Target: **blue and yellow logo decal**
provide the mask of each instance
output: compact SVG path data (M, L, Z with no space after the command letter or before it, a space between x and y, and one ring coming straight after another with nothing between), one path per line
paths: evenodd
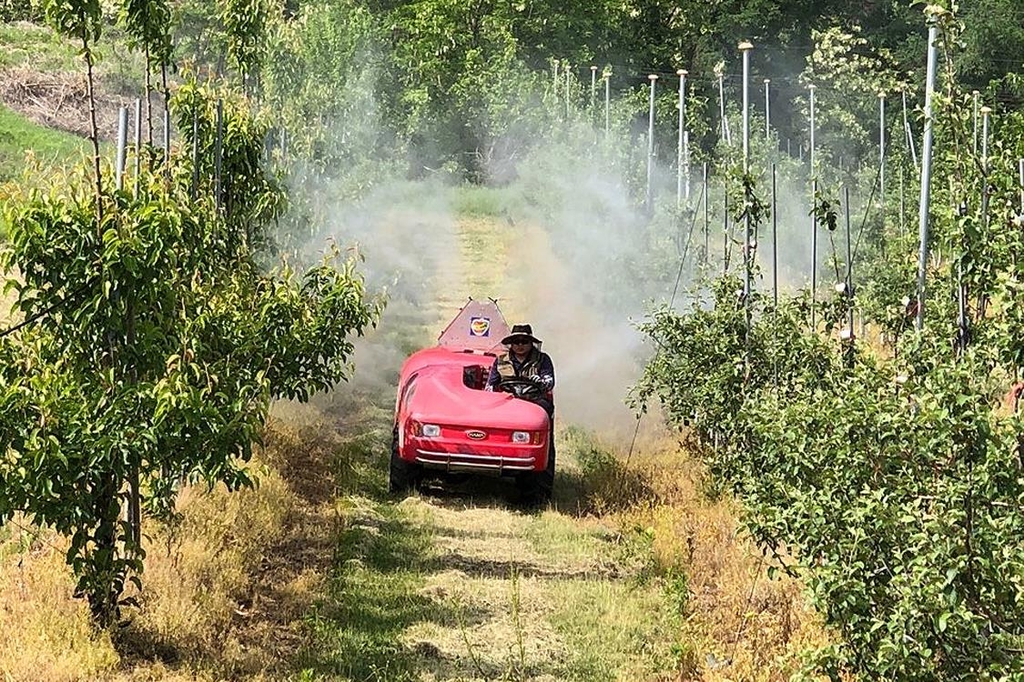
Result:
M488 337L490 332L491 320L487 317L470 317L470 335L474 337Z

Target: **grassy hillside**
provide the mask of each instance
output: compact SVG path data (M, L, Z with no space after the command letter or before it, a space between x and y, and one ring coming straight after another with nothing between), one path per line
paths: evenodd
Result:
M35 159L42 168L55 167L76 163L84 154L89 153L89 141L71 134L37 125L18 113L0 105L0 183L20 178L30 166L26 161L26 154Z

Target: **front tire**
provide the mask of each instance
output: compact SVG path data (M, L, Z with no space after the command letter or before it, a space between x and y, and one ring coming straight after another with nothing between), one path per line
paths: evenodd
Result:
M555 472L555 454L554 439L552 434L548 450L548 459L546 468L542 471L521 474L517 480L517 486L524 501L531 504L544 504L550 501L553 495Z
M419 479L419 467L415 464L408 462L401 458L398 445L397 427L393 434L391 449L389 472L389 492L393 494L400 494L408 492L414 488Z
M541 502L548 502L552 499L554 487L555 471L555 455L554 434L552 433L550 437L548 452L548 459L545 471L535 474L536 478L537 494Z

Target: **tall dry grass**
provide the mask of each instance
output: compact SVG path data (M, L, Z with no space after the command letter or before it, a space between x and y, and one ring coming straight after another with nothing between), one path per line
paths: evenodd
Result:
M309 548L312 543L304 534L319 524L316 507L303 498L286 479L288 468L300 461L308 464L309 446L291 426L275 420L267 432L267 446L248 465L260 483L255 488L231 493L222 487L188 486L179 492L173 523L147 522L144 526L145 559L144 591L137 595L141 607L125 611L125 624L110 634L93 631L86 602L73 596L74 579L64 560L68 542L52 533L18 522L0 530L0 679L33 682L67 682L83 680L149 680L278 679L286 657L301 647L301 618L317 590L322 573L299 556L296 565L288 547Z
M771 563L742 530L740 505L731 497L708 495L703 467L674 436L656 427L641 436L627 462L621 457L607 458L585 478L587 504L626 532L631 532L649 546L656 573L665 581L667 595L677 603L682 613L677 649L679 680L782 682L804 668L802 653L827 645L831 640L818 615L810 606L799 582L781 573L768 577Z

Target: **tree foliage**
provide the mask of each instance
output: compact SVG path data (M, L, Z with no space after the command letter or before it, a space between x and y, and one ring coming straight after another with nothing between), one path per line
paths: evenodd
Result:
M14 308L27 323L17 334L4 334L0 348L6 361L0 377L0 401L5 408L0 443L0 524L18 511L71 537L68 559L99 623L109 623L117 616L126 581L138 581L144 555L136 520L121 513L134 505L161 514L171 508L176 490L185 481L223 482L233 489L252 482L244 464L260 436L270 400L280 398L303 400L348 378L353 347L349 337L375 323L383 301L367 297L354 256L335 251L303 273L283 266L266 271L260 250L285 198L280 187L259 165L266 129L241 99L225 99L223 143L216 146L211 118L216 92L191 84L180 89L174 107L183 123L197 120L199 167L175 158L170 181L163 173L141 175L131 188L103 195L104 210L100 219L88 194L76 184L26 192L6 206L8 237L0 260L17 295ZM212 151L219 146L223 199L215 200L216 185L192 186L193 169L205 178L213 167ZM191 125L181 125L191 149Z
M1024 437L1017 392L1006 395L1022 367L1019 296L1024 275L1017 255L1022 247L1020 190L1016 167L1022 141L1014 123L998 130L986 156L973 150L972 99L959 80L957 54L965 24L952 13L936 9L931 16L943 35L944 75L934 101L935 159L925 297L917 301L916 242L898 234L891 223L877 233L879 259L861 266L856 294L843 293L816 304L818 324L811 324L808 297L786 299L776 308L760 295L745 300L735 279L716 282L713 301L697 300L688 314L660 309L642 327L658 348L637 388L638 406L657 399L675 424L686 426L716 485L735 492L744 502L746 526L779 567L799 575L809 586L818 608L838 634L837 643L818 652L812 671L834 679L923 680L1024 679L1021 582L1024 577L1024 553L1016 539L1024 529L1021 449ZM847 322L851 304L884 330L885 347L852 340ZM820 237L834 222L818 197ZM914 331L914 317L924 305L923 331Z

